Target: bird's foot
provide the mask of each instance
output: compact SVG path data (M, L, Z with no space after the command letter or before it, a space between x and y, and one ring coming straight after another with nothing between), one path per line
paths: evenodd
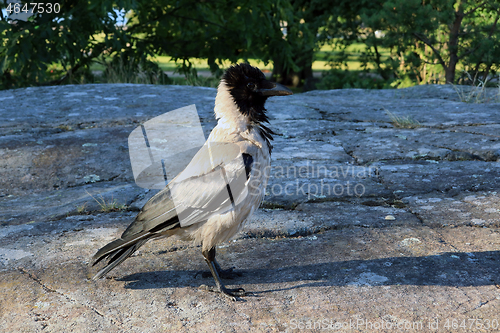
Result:
M242 288L237 288L233 289L227 288L224 286L220 286L220 288L216 287L218 286L212 286L202 285L198 288L207 291L220 293L226 297L233 301L236 301L241 297L247 296L249 294Z
M234 267L225 270L221 269L217 269L220 278L225 279L235 279L235 278L243 276L243 272L234 271ZM201 273L203 278L207 278L212 277L212 275L210 271L204 271Z

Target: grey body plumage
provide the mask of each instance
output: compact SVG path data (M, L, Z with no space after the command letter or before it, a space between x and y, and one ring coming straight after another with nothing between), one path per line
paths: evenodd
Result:
M229 68L223 76L218 88L214 111L218 122L204 145L185 169L164 188L146 203L133 222L118 239L113 241L102 248L93 256L92 266L103 260L107 260L107 264L93 277L97 279L103 276L130 256L147 241L158 237L175 235L202 245L202 253L216 282L216 291L233 299L246 293L242 289L230 290L225 287L220 280L220 267L215 260L215 246L233 237L252 213L257 209L263 198L269 174L272 132L264 123L268 122L264 105L268 97L292 94L290 90L281 85L268 81L260 70L247 64L238 64Z

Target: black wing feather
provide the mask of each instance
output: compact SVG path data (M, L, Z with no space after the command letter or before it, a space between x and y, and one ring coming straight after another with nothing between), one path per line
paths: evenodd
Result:
M160 236L166 231L203 221L216 214L224 213L234 206L234 200L245 193L239 174L243 177L243 169L248 180L253 162L253 157L248 154L243 154L224 166L220 165L207 174L191 177L178 183L173 180L171 184L150 199L136 217L134 221L124 232L120 238L106 245L94 255L92 266L104 259L108 259L107 265L95 275L94 279L100 278L133 254L136 250L150 239ZM223 182L216 179L218 174L224 174L231 171L230 184L227 184L227 176ZM176 194L181 195L181 199L176 198ZM231 184L231 191L227 190Z

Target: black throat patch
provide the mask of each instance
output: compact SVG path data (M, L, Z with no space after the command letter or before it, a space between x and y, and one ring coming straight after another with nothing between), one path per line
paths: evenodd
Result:
M230 67L225 73L222 78L225 82L233 99L239 110L242 114L249 117L251 127L256 129L266 142L270 153L272 148L270 141L274 139L271 135L275 134L271 129L261 123L270 123L266 114L265 103L268 97L261 95L255 91L261 84L268 82L264 74L257 68L245 63L241 63Z

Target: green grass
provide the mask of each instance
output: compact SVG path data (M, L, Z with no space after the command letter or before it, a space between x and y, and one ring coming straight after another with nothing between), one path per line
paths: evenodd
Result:
M472 78L470 74L465 70L464 73L472 83L468 86L460 86L453 84L451 85L457 94L461 102L470 103L483 103L491 101L496 102L500 102L500 82L497 84L498 88L498 93L491 94L493 96L488 96L486 88L489 84L489 79L484 80L476 78Z
M211 76L207 77L201 76L196 77L188 75L189 76L183 77L170 77L170 84L175 85L182 85L199 86L216 88L218 85L220 80L218 78Z
M107 213L117 211L125 210L128 207L124 204L119 204L117 200L112 198L108 201L105 200L101 194L100 198L96 198L89 193L87 191L87 194L93 198L97 203L99 207L101 212ZM77 206L77 211L83 212L86 208L85 206L81 207L82 206L78 207Z
M152 60L157 63L160 68L165 71L173 71L177 69L177 66L170 56L155 56ZM198 71L209 71L210 69L207 63L207 59L195 58L190 58L189 60ZM260 60L253 59L249 59L249 63L253 66L257 66L262 70L267 70L272 71L272 66L271 62L266 65ZM224 61L222 67L229 67L232 63L228 61Z
M410 116L400 117L402 116L397 116L388 110L386 108L385 110L391 121L394 127L398 128L409 129L413 129L421 127L422 125L417 121Z
M324 45L315 55L315 60L312 66L313 71L322 71L329 70L328 58L330 53L339 54L339 50L335 51L332 45ZM355 43L347 47L347 51L351 53L347 59L347 65L349 70L361 70L360 52L365 51L367 47L362 43ZM175 62L168 56L157 56L153 59L163 71L173 71L177 68ZM194 58L190 58L189 60L198 71L209 71L206 59ZM271 62L266 65L261 61L256 59L249 59L249 63L253 66L257 66L262 70L267 70L272 71L273 68ZM390 51L386 50L381 51L382 58L388 57ZM228 61L223 62L223 67L229 67L232 63Z
M77 213L78 214L86 214L87 212L87 204L85 201L85 203L81 205L76 207Z
M171 84L216 87L218 83L217 79L211 76L197 75L199 77L178 75L170 75L167 83L163 77L156 78L141 70L133 70L122 64L118 68L114 67L108 67L102 63L102 58L100 63L96 61L89 67L95 76L83 79L82 83L109 83L120 82L152 84L164 83ZM345 60L345 64L341 69L353 72L359 72L363 69L361 60L362 52L366 51L366 45L362 43L355 43L348 46L346 50L348 54ZM317 73L322 73L331 69L329 61L332 55L340 55L340 50L333 45L324 45L315 55L315 59L312 66L313 71ZM149 59L157 64L162 71L167 72L175 72L179 66L174 62L170 56L158 55ZM210 72L207 59L197 58L190 58L189 60L198 73L201 71ZM258 67L266 73L270 73L273 68L272 63L265 64L261 61L257 59L249 59L250 64ZM57 72L62 72L62 66L59 64L54 64L49 68ZM389 50L381 49L380 51L383 59L389 56ZM228 68L232 63L228 61L223 61L221 68ZM104 40L104 34L95 36L96 40ZM132 72L138 72L135 78L131 79ZM105 57L104 61L110 61L111 57ZM368 69L374 69L373 65L369 64ZM98 75L99 72L107 75Z
M351 71L357 71L362 70L362 63L360 59L361 53L366 51L367 49L366 45L362 43L353 43L346 48L346 52L348 53L347 59L347 69ZM313 70L318 71L322 71L331 69L328 63L329 56L333 55L340 55L340 49L335 49L333 45L324 45L315 55L315 60L313 64ZM389 50L381 48L379 51L381 55L382 60L385 60L389 55ZM374 65L369 65L368 68L371 69L375 69Z
M315 60L312 66L313 71L320 72L331 69L328 63L328 57L332 54L339 54L339 50L335 50L332 45L324 45L315 55ZM361 70L360 53L366 50L366 45L362 43L355 43L347 47L347 52L351 53L347 58L347 70ZM157 63L160 68L164 71L175 71L177 66L170 56L158 55L151 59L151 60ZM210 71L208 64L206 59L198 58L189 58L189 60L197 71ZM272 63L265 64L261 61L257 59L249 59L249 62L252 66L256 66L265 71L272 71L273 68ZM106 68L102 64L94 63L91 67L91 71L102 71ZM386 58L389 54L388 50L381 50L382 58ZM224 61L222 67L226 68L230 66L232 62Z

